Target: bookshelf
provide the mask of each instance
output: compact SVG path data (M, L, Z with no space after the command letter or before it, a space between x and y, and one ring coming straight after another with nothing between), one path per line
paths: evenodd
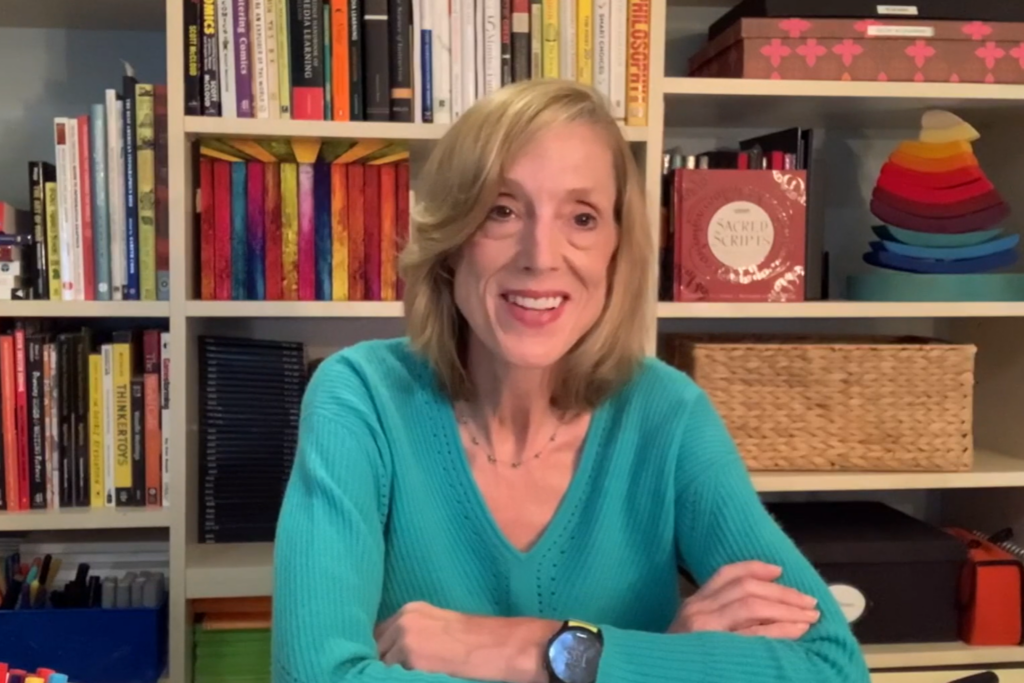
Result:
M80 510L0 515L0 531L28 531L162 528L170 533L170 683L191 683L190 599L270 594L273 546L266 544L203 545L196 543L197 485L196 335L214 324L218 330L274 330L277 335L301 335L312 329L336 340L334 332L398 324L403 310L399 302L198 301L193 290L196 244L192 234L195 183L190 162L191 142L202 137L375 138L412 141L412 180L431 146L449 127L441 124L298 121L184 116L183 90L184 41L181 0L0 0L0 27L160 31L165 39L169 120L171 294L169 302L0 302L0 317L53 317L95 319L147 318L168 320L173 358L171 444L172 507L154 511ZM1024 207L1011 189L1024 160L1013 142L1024 101L1024 86L932 83L807 82L695 79L682 77L681 53L734 0L656 0L652 1L648 125L622 127L641 163L652 218L660 205L660 155L664 149L693 140L725 140L737 129L766 129L795 124L844 131L837 144L859 149L876 134L888 142L914 127L924 107L945 107L963 113L984 132L978 153L1018 214ZM979 344L976 468L963 473L755 473L757 490L771 494L920 493L930 496L934 507L972 523L1024 518L1024 424L1019 415L1024 398L1024 351L1018 342L1024 329L1024 302L881 303L828 301L793 304L657 304L655 321L664 329L683 324L713 331L720 325L753 329L766 324L797 330L850 324L872 329L920 329ZM957 644L865 647L876 683L940 683L991 665L1009 665L1000 680L1024 682L1024 648L972 648ZM850 194L837 196L840 208L851 200ZM852 171L832 182L858 177Z

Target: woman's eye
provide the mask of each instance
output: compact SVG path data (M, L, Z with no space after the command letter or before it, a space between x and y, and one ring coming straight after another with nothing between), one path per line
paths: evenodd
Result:
M576 214L574 218L574 222L577 227L584 228L592 228L596 226L597 218L593 214L587 213Z
M489 213L489 218L500 220L508 220L515 216L514 211L509 207L505 205L497 205L491 209Z

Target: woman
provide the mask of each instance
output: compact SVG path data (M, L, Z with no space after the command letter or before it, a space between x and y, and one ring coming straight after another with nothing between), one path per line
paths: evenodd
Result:
M364 342L328 357L316 371L304 399L297 458L280 515L275 560L273 668L276 683L479 681L514 683L656 683L678 681L813 683L867 681L863 657L827 587L763 509L739 456L706 396L683 374L644 354L653 249L638 172L617 126L591 90L565 81L534 81L510 86L473 106L440 141L421 176L411 242L402 257L409 339ZM686 568L701 588L680 604L678 567Z

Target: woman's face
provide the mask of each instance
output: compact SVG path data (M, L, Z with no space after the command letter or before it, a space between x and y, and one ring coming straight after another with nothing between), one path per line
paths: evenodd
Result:
M548 368L557 363L597 320L606 302L611 261L617 244L618 232L614 217L616 190L612 152L602 134L590 124L574 123L555 126L538 136L509 167L498 197L483 224L464 247L456 264L454 290L456 303L478 339L500 359L515 367Z

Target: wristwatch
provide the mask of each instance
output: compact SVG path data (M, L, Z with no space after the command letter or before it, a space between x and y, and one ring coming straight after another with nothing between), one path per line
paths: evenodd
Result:
M547 669L552 683L592 683L596 680L599 661L603 647L603 638L599 627L580 621L570 620L565 622L549 641L545 657Z

